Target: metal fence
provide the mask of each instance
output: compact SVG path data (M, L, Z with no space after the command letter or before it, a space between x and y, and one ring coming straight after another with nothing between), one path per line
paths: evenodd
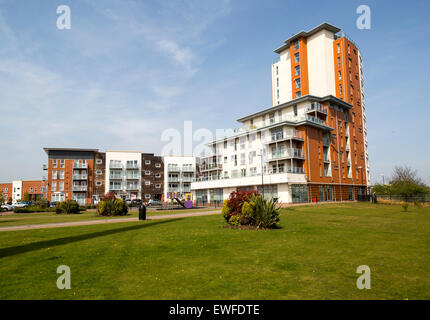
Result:
M416 202L425 203L430 203L430 194L425 194L421 195L410 196L402 195L375 195L378 201L379 200L386 201L399 202L408 202L412 203Z

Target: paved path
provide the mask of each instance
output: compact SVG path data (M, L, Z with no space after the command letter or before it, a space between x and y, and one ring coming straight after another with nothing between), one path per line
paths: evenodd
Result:
M43 224L25 225L5 227L0 227L0 232L9 231L30 230L35 229L56 228L65 227L80 226L102 224L118 223L131 222L135 222L139 221L137 217L131 218L119 218L111 219L93 220L83 221L69 222L53 223ZM190 213L183 213L153 216L147 217L147 220L170 219L175 218L181 218L197 216L204 216L209 215L220 214L222 211L213 210L209 211Z

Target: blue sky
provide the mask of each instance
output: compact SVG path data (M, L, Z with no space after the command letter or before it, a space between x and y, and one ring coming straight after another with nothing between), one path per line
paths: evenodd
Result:
M302 30L307 30L325 21L338 26L359 45L364 61L364 68L371 170L373 182L381 181L381 174L389 175L395 164L407 164L418 170L420 175L430 184L429 109L426 94L429 87L430 24L428 16L430 1L307 1L191 0L178 1L84 0L62 1L40 0L0 0L0 183L16 179L38 179L42 176L41 166L47 160L42 147L81 147L105 150L137 150L159 154L165 142L161 142L161 133L170 127L182 131L184 120L193 121L193 129L206 128L210 130L238 127L235 119L271 105L270 64L277 55L273 52L286 38ZM370 5L372 15L371 31L356 29L356 8L362 4ZM72 30L57 30L57 5L70 5L72 18Z

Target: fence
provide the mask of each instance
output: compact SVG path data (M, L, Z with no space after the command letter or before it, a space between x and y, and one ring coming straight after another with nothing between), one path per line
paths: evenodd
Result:
M430 203L430 194L424 194L422 195L409 196L403 195L375 195L377 199L377 201L384 202L408 202L412 203L416 202L425 203Z

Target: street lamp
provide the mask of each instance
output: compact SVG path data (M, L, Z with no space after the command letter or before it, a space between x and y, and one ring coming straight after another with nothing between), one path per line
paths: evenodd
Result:
M380 174L382 177L383 181L383 185L385 185L385 175L384 174Z
M262 179L261 181L263 198L264 198L264 186L263 171L263 153L261 149L260 151L261 153L257 155L261 157L261 179Z

